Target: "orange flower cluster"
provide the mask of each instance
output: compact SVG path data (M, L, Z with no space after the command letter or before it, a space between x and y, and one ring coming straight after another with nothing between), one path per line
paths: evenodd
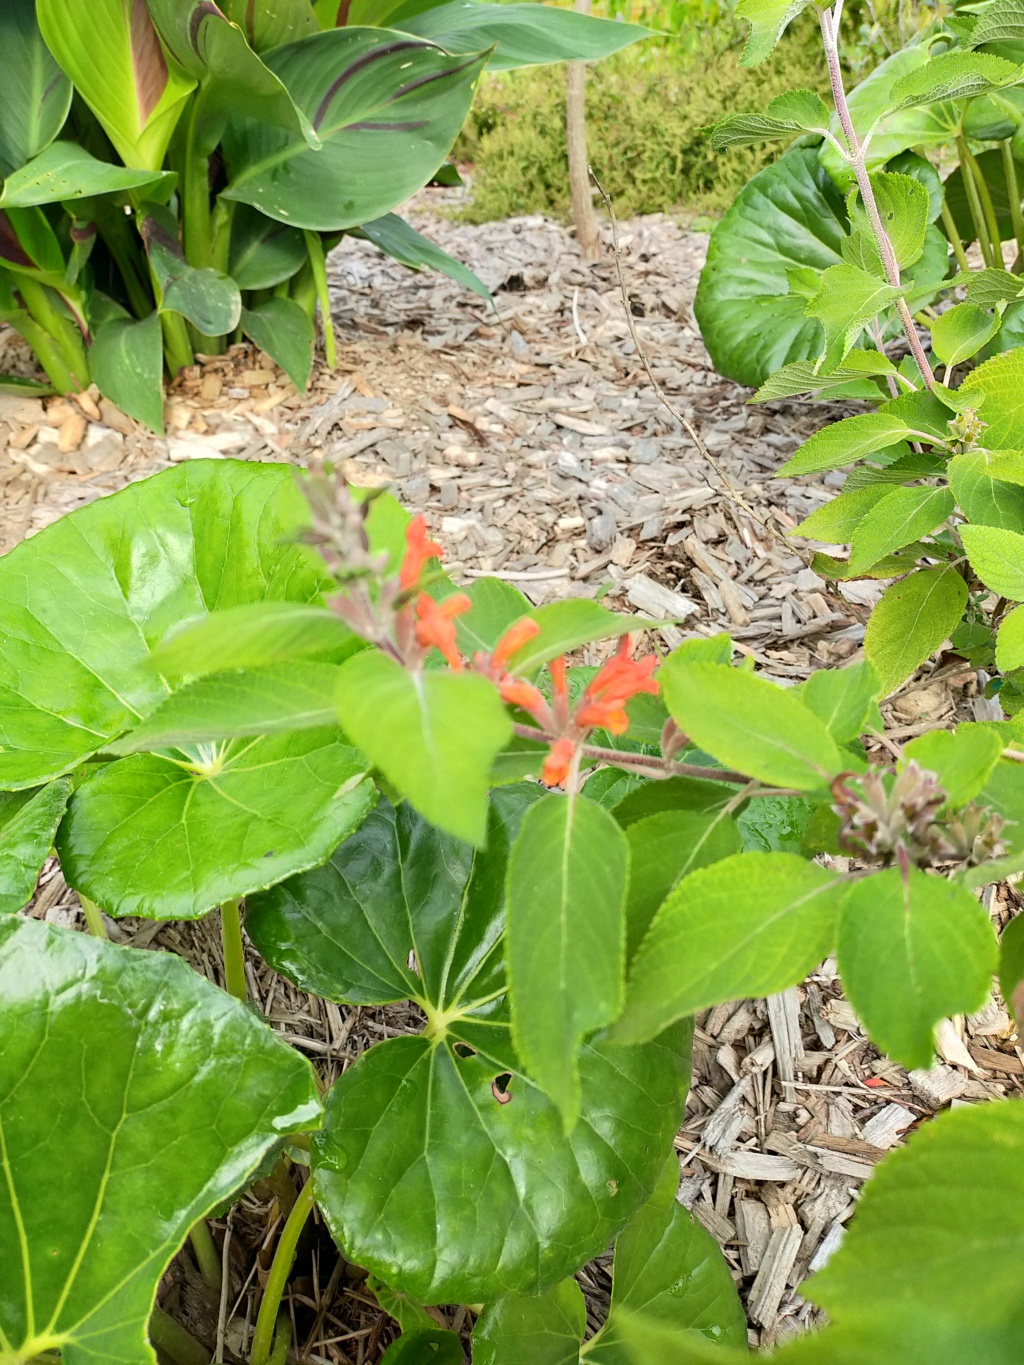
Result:
M406 528L406 548L399 574L399 583L402 590L408 590L417 584L428 561L432 558L443 558L443 548L430 539L424 516L420 513L410 521Z
M424 649L437 648L455 672L463 671L464 664L456 644L456 629L454 618L470 609L472 604L468 596L463 593L455 593L439 602L420 592L415 605L416 618L415 637L418 644Z

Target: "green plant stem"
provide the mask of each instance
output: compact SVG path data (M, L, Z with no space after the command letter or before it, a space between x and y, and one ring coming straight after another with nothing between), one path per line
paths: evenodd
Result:
M971 167L972 158L965 139L962 135L957 138L957 146L965 192L975 231L984 262L988 267L995 267L997 263L993 245L979 193L977 181Z
M317 298L315 281L311 264L307 259L288 283L287 290L291 298L303 308L311 320L315 321L316 306Z
M208 1224L205 1218L200 1218L190 1229L189 1237L202 1278L209 1287L219 1294L223 1281L221 1256L217 1250Z
M154 303L147 286L147 273L140 250L138 239L132 230L132 219L123 213L121 208L100 197L94 201L93 215L101 237L113 257L127 293L130 307L136 317L142 319L150 314Z
M970 267L961 237L952 214L944 197L941 212L942 221L959 267L961 271L969 271Z
M244 964L244 948L242 935L239 899L230 899L221 904L221 922L224 959L225 989L238 999L245 1002L249 999Z
M1000 144L1005 178L1007 186L1012 224L1019 255L1024 255L1024 219L1021 208L1021 196L1014 158L1009 140L1004 139Z
M183 1327L158 1306L154 1306L149 1321L148 1332L151 1343L180 1365L210 1365L210 1352L204 1347Z
M281 1313L278 1317L271 1351L268 1361L268 1365L285 1365L292 1342L292 1333L290 1320L287 1314Z
M45 358L40 354L55 387L66 393L81 391L88 387L90 377L88 359L83 338L76 324L56 304L57 295L38 281L26 275L18 275L16 286L28 314L37 324L47 339L43 346L47 353ZM37 342L42 342L42 337L36 337Z
M269 1365L274 1342L278 1312L294 1259L299 1238L313 1207L312 1179L309 1179L299 1193L279 1239L260 1306L250 1354L250 1365Z
M976 158L968 149L967 154L970 171L975 180L993 250L994 264L998 267L1002 267L1001 234L990 190Z
M192 99L185 134L181 192L184 252L187 262L198 270L214 266L213 231L209 179L209 156L201 135L204 106L203 90L201 86ZM189 324L188 331L194 350L207 355L221 354L226 349L223 336L205 335Z
M898 261L881 219L866 165L864 150L853 124L845 94L838 50L838 20L843 0L837 0L835 12L822 8L818 13L836 111L848 146L851 165L882 261L888 283L895 289L902 289ZM935 378L905 300L902 294L896 300L896 307L911 351L927 388L934 388Z
M109 937L100 908L91 900L79 891L79 898L90 934L98 939L107 940Z
M180 314L169 311L160 313L161 326L163 331L165 360L172 377L182 369L194 363L194 355L185 320Z
M321 313L321 319L326 363L332 369L336 368L337 362L336 340L334 330L323 246L319 233L307 230L304 233Z

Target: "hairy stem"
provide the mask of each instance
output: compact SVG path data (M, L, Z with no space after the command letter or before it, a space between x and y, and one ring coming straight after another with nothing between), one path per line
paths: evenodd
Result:
M240 909L240 899L230 899L221 904L221 923L224 960L224 986L228 992L244 1003L249 999L244 964L244 948L242 936Z
M833 23L833 12L826 9L819 10L819 19L836 110L850 152L850 162L881 258L887 281L895 289L901 288L899 266L891 243L882 223L874 193L866 167L864 151L853 124L844 90L838 50L838 6ZM911 352L929 389L934 387L935 379L907 305L901 296L896 305Z
M308 1180L299 1194L285 1224L279 1239L260 1306L250 1354L250 1365L269 1365L274 1344L278 1312L294 1259L299 1238L313 1207L312 1180Z
M216 1247L208 1224L204 1218L200 1218L190 1229L189 1237L199 1270L205 1283L213 1290L219 1294L222 1283L222 1268L221 1257Z
M149 1320L148 1331L150 1342L179 1365L209 1365L210 1353L181 1325L158 1306L154 1306Z
M109 937L100 908L91 900L79 891L79 899L90 934L98 939L107 940Z

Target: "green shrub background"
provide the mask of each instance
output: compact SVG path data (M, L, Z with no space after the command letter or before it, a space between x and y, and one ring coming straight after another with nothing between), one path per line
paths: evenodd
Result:
M683 29L678 37L637 44L587 70L587 129L589 158L620 216L683 209L688 217L722 213L748 178L778 153L778 147L767 146L714 152L703 129L727 113L762 109L772 97L797 86L827 93L827 76L816 25L807 21L792 26L771 60L751 71L738 66L743 40L732 20L724 20L722 28ZM525 213L567 214L569 206L564 118L565 70L547 67L486 75L466 126L455 148L456 160L474 164L472 201L459 217L477 223Z

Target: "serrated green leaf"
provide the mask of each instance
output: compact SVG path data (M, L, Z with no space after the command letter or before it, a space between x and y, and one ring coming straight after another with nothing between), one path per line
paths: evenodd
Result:
M901 487L891 488L864 516L853 533L851 541L850 568L853 572L863 571L885 556L932 532L944 522L954 510L954 496L948 487Z
M817 509L795 527L792 534L830 544L846 544L867 514L891 490L883 484L844 490ZM851 563L851 572L855 571Z
M972 568L987 588L1012 601L1024 601L1024 535L1003 528L979 525L964 525L959 528L962 541Z
M880 692L880 682L872 664L863 661L840 668L818 670L796 689L802 701L825 725L838 744L847 744L862 734Z
M670 658L659 673L665 701L678 725L696 744L722 762L764 782L811 791L825 785L845 764L825 725L795 696L762 678L719 664L674 664Z
M993 479L1018 485L1024 485L1024 451L1009 451L987 450L987 469Z
M920 433L899 414L876 412L849 417L824 427L806 441L779 471L779 477L794 477L801 474L834 469L889 447L900 441L916 438Z
M820 372L828 374L842 363L864 326L898 298L901 291L854 266L844 263L828 268L822 275L819 291L806 307L807 315L821 322L825 336L825 348Z
M830 111L819 95L807 90L796 90L786 92L770 101L763 113L733 114L716 124L711 134L711 144L717 150L737 146L749 145L802 132L822 132L829 127Z
M273 599L226 608L186 623L170 631L150 653L149 669L176 678L198 678L227 670L257 667L315 654L339 663L362 645L338 615L319 605Z
M888 695L941 646L961 619L968 597L967 586L962 576L952 567L935 567L915 571L886 590L871 614L865 636L865 656L878 673L883 697Z
M750 67L760 64L771 54L783 32L790 22L806 8L810 0L739 0L736 11L738 17L746 20L750 25L750 31L741 60L741 66Z
M967 301L982 308L993 308L1004 302L1011 302L1021 297L1024 287L1021 277L1002 269L987 268L977 271L966 271L956 276L952 282L955 287L964 287Z
M1018 915L1007 924L1002 933L1000 941L999 987L1004 1000L1010 1005L1019 1028L1024 1024L1024 917Z
M4 1267L0 1314L0 1350L7 1361L26 1361L57 1347L67 1365L154 1361L146 1330L158 1283L193 1223L235 1192L283 1135L317 1126L320 1106L311 1066L240 1003L213 986L172 953L132 950L15 916L0 922L0 1120L6 1178L5 1202L0 1217L0 1254ZM53 1172L66 1169L69 1150L74 1152L75 1180L63 1183L56 1218L52 1197Z
M871 486L897 485L921 479L939 476L945 473L947 467L945 452L911 451L880 467L869 464L851 471L842 487L844 492ZM875 459L881 459L887 455L885 451L876 453Z
M567 1134L579 1115L578 1055L584 1037L611 1022L621 1010L625 973L625 900L629 867L629 842L610 812L581 796L550 795L527 811L510 857L506 893L506 950L513 1040L530 1077L560 1110Z
M963 514L972 523L999 527L1024 533L1024 488L1000 481L996 473L997 462L989 452L976 450L955 456L949 461L948 472L950 487Z
M624 797L614 808L613 812L622 827L627 829L637 821L664 811L692 811L702 813L719 812L735 794L735 788L729 784L688 777L674 777L663 780L647 782Z
M1001 672L1008 672L1024 666L1024 606L1018 606L1008 613L999 624L996 645L996 657L998 666Z
M878 351L851 350L842 365L829 376L820 376L813 361L797 361L784 366L764 382L748 402L759 403L813 392L845 380L857 380L897 373L895 366Z
M911 867L905 874L895 867L855 882L842 906L839 923L837 959L845 991L876 1045L908 1069L931 1067L934 1059L933 1027L945 1016L975 1011L985 1002L996 963L996 945L990 919L975 897L954 884Z
M528 613L540 627L540 632L509 657L508 670L518 674L528 674L556 656L567 653L586 643L602 639L615 638L635 631L651 623L636 617L610 611L592 600L576 598L553 602L532 610Z
M995 356L970 373L959 391L967 402L976 408L981 408L985 423L984 440L987 447L993 450L1024 450L1024 348L1015 348Z
M17 912L31 899L38 875L51 849L57 827L64 814L71 788L70 780L60 779L40 788L13 792L0 792L0 915Z
M936 730L912 739L903 749L905 762L912 761L935 773L946 794L946 805L959 807L974 799L983 788L1001 755L1003 743L998 734L980 725L960 725L955 732Z
M954 366L975 356L991 339L999 329L1001 319L974 302L963 302L940 314L931 327L931 345L933 353L945 365Z
M474 1326L472 1338L474 1365L579 1365L581 1345L586 1328L586 1304L576 1280L566 1279L539 1296L508 1295L488 1304Z
M412 673L384 653L371 649L349 659L340 671L336 696L340 721L347 734L383 773L390 783L434 824L473 843L480 843L485 835L488 780L492 762L512 734L511 722L491 681L477 674L429 670Z
M929 218L930 204L928 190L920 181L910 176L891 171L880 171L871 175L870 180L881 222L892 246L896 260L901 270L917 261L922 254ZM851 209L851 225L873 240L872 227L864 206L856 203Z
M624 1011L610 1035L616 1043L631 1043L655 1037L669 1024L702 1008L731 999L772 994L798 982L831 951L844 884L837 876L792 854L745 852L715 863L684 878L661 907L632 964Z
M1021 67L992 55L955 51L931 58L927 65L900 78L893 86L889 102L884 112L886 116L914 106L970 98L1020 81Z

